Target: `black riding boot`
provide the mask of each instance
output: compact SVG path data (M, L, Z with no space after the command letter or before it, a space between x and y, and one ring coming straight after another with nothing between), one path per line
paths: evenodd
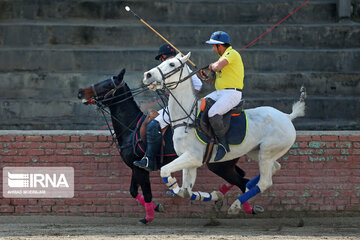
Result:
M147 144L147 149L144 157L139 161L134 161L134 165L138 167L142 168L148 171L155 171L156 169L156 155L159 153L162 142L162 137L161 130L159 122L154 119L149 122L149 123L146 128Z
M227 152L230 152L230 149L226 139L226 133L228 129L224 124L223 120L223 116L216 114L216 115L208 119L211 125L214 132L215 136L216 137L218 146L216 155L214 160L215 162L220 160L224 157Z

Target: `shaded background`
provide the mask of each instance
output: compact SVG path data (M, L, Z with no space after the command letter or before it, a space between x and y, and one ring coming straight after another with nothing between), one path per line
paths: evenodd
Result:
M122 68L126 68L125 81L132 87L140 86L143 72L159 64L154 59L158 49L164 42L142 23L123 9L127 5L184 53L192 52L191 60L202 67L217 59L211 48L203 43L215 30L223 30L230 34L233 48L240 49L259 36L276 23L288 15L305 1L264 0L237 0L215 1L211 0L183 1L161 0L157 1L77 0L52 1L48 0L0 0L0 129L38 129L42 130L61 129L98 129L106 124L93 106L84 106L76 97L78 88L88 86L118 73ZM298 99L301 85L305 85L308 92L306 117L294 120L297 130L360 130L360 30L359 18L360 0L313 0L279 26L241 53L245 67L245 85L244 96L247 108L268 105L289 113L293 102ZM154 93L148 92L135 98L142 107L158 99ZM206 85L200 94L204 95L211 91L211 87Z

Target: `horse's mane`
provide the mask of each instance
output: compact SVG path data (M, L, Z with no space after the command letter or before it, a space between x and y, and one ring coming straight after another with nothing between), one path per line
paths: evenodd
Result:
M138 121L144 114L138 105L135 101L132 94L131 90L125 82L122 92L120 89L115 92L114 97L121 96L120 98L114 100L109 107L111 113L113 126L120 145L125 139L125 135L129 134L130 130L134 130Z

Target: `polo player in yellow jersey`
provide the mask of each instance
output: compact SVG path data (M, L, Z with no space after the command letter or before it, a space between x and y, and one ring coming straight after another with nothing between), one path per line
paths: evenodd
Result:
M210 123L214 131L218 146L215 161L221 160L230 149L225 137L226 131L223 121L223 115L239 104L242 98L242 94L244 74L244 66L240 54L230 46L230 37L226 32L218 31L212 34L210 38L206 43L212 45L214 52L220 57L216 62L209 64L209 69L216 72L215 91L206 96L206 98L210 98L216 101L214 105L210 109L208 113Z

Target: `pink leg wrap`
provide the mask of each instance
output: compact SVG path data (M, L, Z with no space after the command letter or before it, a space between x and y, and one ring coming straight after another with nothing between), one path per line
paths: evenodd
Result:
M253 211L251 206L247 200L243 205L243 209L245 213L249 214L253 214Z
M146 216L145 219L150 223L154 218L154 205L156 205L152 202L148 203L145 203Z
M136 198L135 198L138 203L144 206L145 206L145 204L144 197L140 194L138 194Z
M234 185L227 183L226 183L222 185L219 189L219 190L224 196Z
M138 194L136 198L135 198L137 202L143 206L145 206L145 204L146 204L143 196L139 194ZM152 202L151 203L154 209L156 208L156 204Z

